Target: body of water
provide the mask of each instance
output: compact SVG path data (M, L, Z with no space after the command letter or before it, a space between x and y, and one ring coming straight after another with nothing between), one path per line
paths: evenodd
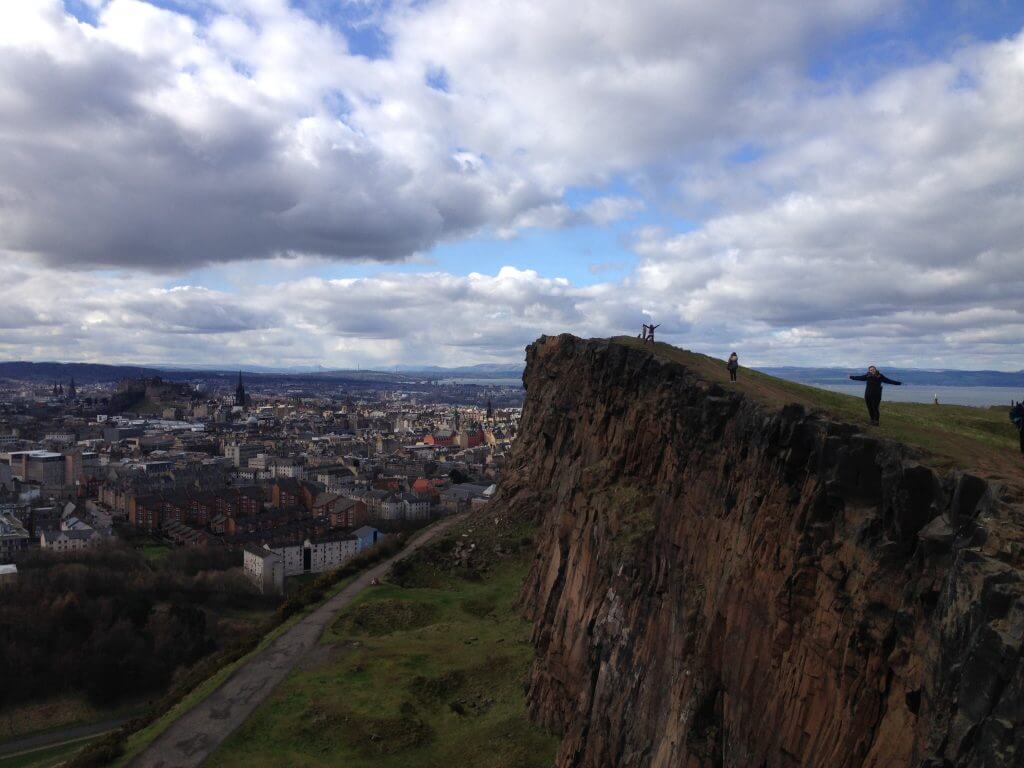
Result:
M471 384L497 386L522 386L522 379L510 377L508 378L487 378L458 377L442 379L444 381L459 384Z
M1010 406L1011 401L1019 401L1024 399L1024 391L1018 388L982 386L978 387L906 385L899 386L885 385L883 389L883 401L932 403L937 396L940 404L950 404L983 407L998 405ZM861 397L864 393L864 384L851 382L850 384L811 384L823 389Z

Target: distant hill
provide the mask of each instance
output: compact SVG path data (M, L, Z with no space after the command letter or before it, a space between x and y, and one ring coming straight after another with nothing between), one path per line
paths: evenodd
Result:
M168 381L182 381L196 379L211 381L220 380L232 387L239 370L234 367L225 369L160 366L142 366L47 362L10 361L0 363L0 380L65 383L73 377L78 384L98 384L115 383L125 379L138 379L158 377ZM399 384L411 381L410 377L396 372L358 370L322 370L314 372L296 369L288 371L256 366L242 366L242 372L245 383L263 383L286 380L290 385L328 381L355 385L368 383L383 384Z
M934 386L996 386L1024 388L1024 371L1012 372L981 370L977 371L948 369L929 370L925 369L907 369L879 365L880 370L889 377L911 385ZM850 383L848 378L849 374L859 374L865 371L831 367L785 367L759 367L755 369L766 374L796 382L811 384L837 384Z
M78 384L92 384L114 382L127 378L141 378L162 375L162 371L152 368L136 366L105 365L101 364L15 361L11 362L0 362L0 379L10 379L20 381L66 382L73 377Z

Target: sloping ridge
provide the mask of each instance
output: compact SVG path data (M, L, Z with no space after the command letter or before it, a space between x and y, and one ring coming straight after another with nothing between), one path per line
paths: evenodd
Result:
M1024 766L1024 535L1021 511L1000 488L965 472L939 473L912 450L794 406L773 409L702 378L689 368L632 345L564 336L542 338L527 349L526 401L515 453L498 501L507 511L539 520L538 553L522 594L537 653L529 681L529 707L535 720L564 734L557 766L571 766L897 767Z

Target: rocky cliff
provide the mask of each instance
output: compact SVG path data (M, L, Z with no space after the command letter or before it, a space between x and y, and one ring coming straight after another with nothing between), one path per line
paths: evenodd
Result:
M557 766L897 767L1024 766L1024 581L1021 513L1003 490L967 473L938 474L906 447L885 442L797 406L773 409L703 379L692 368L626 344L561 336L543 338L528 348L525 407L515 456L498 504L539 520L538 553L521 599L532 620L537 654L529 683L529 703L535 720L564 734Z

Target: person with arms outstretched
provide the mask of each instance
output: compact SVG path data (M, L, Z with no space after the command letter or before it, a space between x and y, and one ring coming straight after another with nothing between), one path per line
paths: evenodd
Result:
M902 382L890 379L880 372L876 366L872 365L867 368L867 373L863 375L849 375L850 380L866 382L864 395L871 424L876 426L879 424L880 406L882 395L882 383L900 386Z
M656 325L652 324L647 326L648 330L648 334L646 338L646 341L653 344L655 340L654 332L657 327L660 327L660 324Z

